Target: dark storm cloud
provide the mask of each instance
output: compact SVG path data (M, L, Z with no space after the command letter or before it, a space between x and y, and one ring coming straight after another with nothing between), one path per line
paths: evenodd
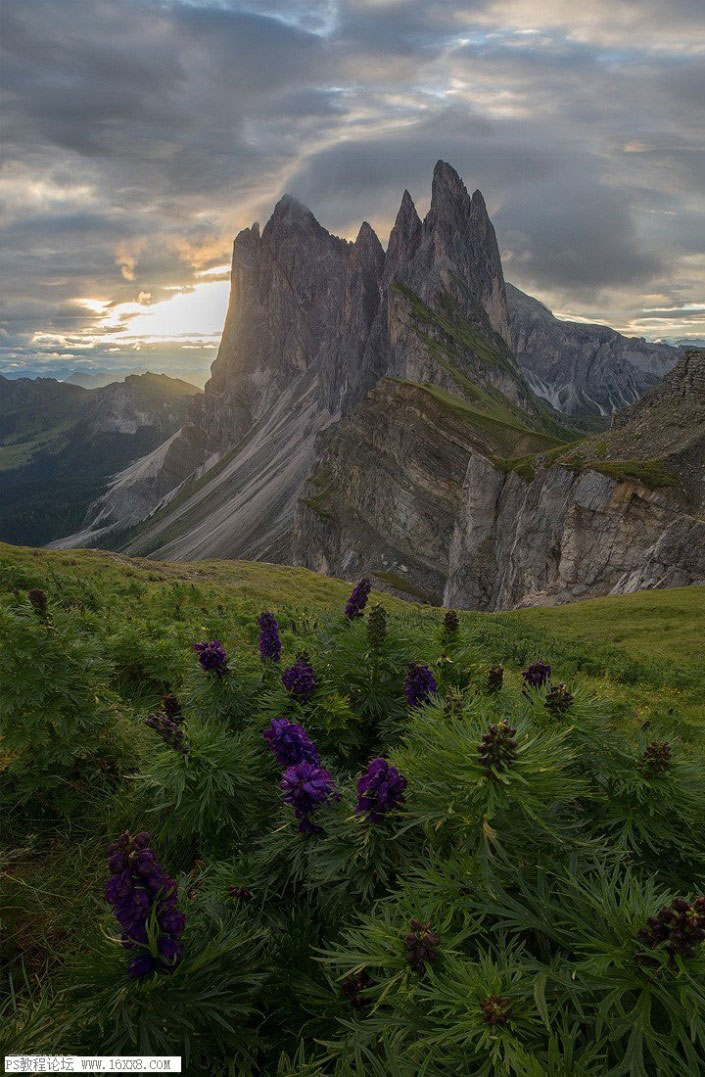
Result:
M649 306L663 311L699 302L705 277L705 141L702 121L704 13L701 0L629 0L609 7L601 0L568 5L562 0L241 0L6 0L3 8L4 212L4 337L5 355L70 352L80 335L97 334L84 348L92 361L116 334L75 299L97 297L116 307L149 293L151 303L165 298L173 287L196 284L199 270L228 261L233 234L253 219L264 219L285 188L306 201L325 225L351 235L365 216L386 236L405 186L425 209L434 161L443 156L484 193L495 221L509 279L578 313L626 324ZM49 340L32 343L35 334L49 332Z

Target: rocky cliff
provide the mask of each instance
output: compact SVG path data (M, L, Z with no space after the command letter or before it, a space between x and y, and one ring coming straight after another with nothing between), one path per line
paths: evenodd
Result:
M430 211L422 222L405 191L386 252L369 224L363 223L354 244L330 235L306 208L288 195L280 200L262 233L256 224L240 233L234 243L230 303L219 351L203 396L193 403L181 433L149 457L118 475L82 533L66 542L121 544L130 553L177 557L226 556L288 560L292 555L291 534L298 498L314 465L316 434L353 411L381 377L390 376L441 386L466 401L501 410L538 429L561 427L561 420L534 395L513 358L504 281L496 238L480 191L470 196L456 171L441 161L434 170Z
M560 411L573 416L604 416L606 425L613 411L633 403L658 382L678 361L682 350L662 343L651 343L641 338L626 337L605 326L567 321L556 318L543 304L511 285L506 284L512 345L523 372L534 391Z
M422 386L383 381L370 395L361 409L319 439L319 463L296 517L295 556L299 564L351 578L364 572L374 576L379 585L425 601L491 611L526 604L548 604L648 587L682 586L705 581L705 352L691 352L649 395L620 414L611 431L572 445L548 445L548 436L480 416L445 393Z
M575 425L561 411L608 413L617 402L637 398L671 363L673 351L627 340L610 330L559 322L544 307L504 283L496 236L480 191L470 194L455 170L440 160L434 171L430 208L423 221L405 191L386 250L367 222L352 243L331 235L295 198L282 197L263 230L256 224L237 235L233 249L231 297L221 344L204 393L192 401L180 432L114 477L108 491L92 506L82 531L64 544L105 544L132 554L177 558L234 557L299 563L350 579L367 571L383 586L425 601L488 609L702 579L702 410L699 358L691 357L655 393L614 419L612 431L580 441Z

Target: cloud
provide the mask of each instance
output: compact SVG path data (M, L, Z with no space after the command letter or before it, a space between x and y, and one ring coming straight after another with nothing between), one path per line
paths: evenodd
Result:
M117 345L110 320L76 301L88 297L113 309L161 310L177 292L206 281L223 282L235 232L255 219L265 220L279 194L290 189L330 228L351 237L366 217L385 239L405 186L425 209L435 158L450 159L471 186L481 186L495 221L509 278L547 302L587 317L648 331L647 305L664 312L658 325L692 321L674 313L705 296L705 168L701 100L705 91L704 10L700 0L628 0L610 9L600 0L430 0L136 0L24 0L6 5L3 14L4 198L2 271L5 282L0 362L57 360L80 349L93 363L146 352L149 336ZM174 363L189 350L201 366L210 346L174 339Z

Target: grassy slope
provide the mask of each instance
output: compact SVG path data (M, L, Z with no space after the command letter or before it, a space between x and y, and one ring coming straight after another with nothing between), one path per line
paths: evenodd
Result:
M652 715L667 719L671 707L677 715L681 734L699 739L705 723L705 674L697 641L705 637L705 588L690 588L640 593L574 603L558 607L525 609L499 614L463 613L465 630L492 661L503 661L516 677L522 664L540 655L553 662L557 677L568 680L584 677L603 683L625 703L626 713L639 720ZM127 611L136 600L143 609L163 607L172 588L179 589L186 637L188 621L201 621L218 629L211 616L206 622L202 613L216 605L239 615L266 607L314 616L341 607L351 588L348 582L323 577L302 568L234 561L160 562L91 551L49 551L0 545L0 598L12 601L16 592L38 585L65 596L68 602L102 593ZM385 594L381 598L389 611L401 614L422 631L426 625L435 632L439 616L437 609L404 602Z
M54 605L64 605L106 646L115 664L115 684L137 739L146 735L139 720L161 698L160 678L173 678L191 662L190 643L202 636L222 638L228 648L237 641L254 648L255 617L261 609L273 609L283 620L285 654L293 655L305 640L317 618L332 611L339 617L351 585L298 568L235 561L161 562L93 551L51 551L0 545L0 604L24 599L29 587L45 587ZM551 609L529 609L498 614L463 613L463 634L477 645L485 660L504 663L508 681L516 687L522 666L540 656L552 662L555 676L572 684L580 681L615 700L615 712L629 725L654 717L659 735L672 727L684 738L702 744L705 721L705 676L698 641L705 636L705 588L690 588L594 600ZM13 970L21 967L35 986L50 978L57 963L94 920L104 881L106 835L85 832L80 824L69 842L28 844L11 852L2 863L6 924L5 955ZM404 602L386 595L374 595L417 641L419 658L431 660L439 629L440 610ZM124 819L111 828L123 829Z

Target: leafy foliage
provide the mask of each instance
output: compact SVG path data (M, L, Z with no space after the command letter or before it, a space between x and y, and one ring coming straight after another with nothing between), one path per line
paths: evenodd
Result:
M681 1077L705 1070L705 838L705 770L701 748L682 741L675 715L654 715L648 728L629 717L614 688L576 673L574 653L494 621L402 608L394 600L336 584L336 603L321 599L314 577L305 604L300 592L244 594L169 581L162 565L146 583L128 563L84 577L17 568L1 616L6 637L2 758L9 818L5 1031L12 1050L182 1054L187 1071L229 1074L530 1077ZM149 831L155 859L177 881L179 961L134 978L104 898L106 848L123 831ZM222 641L228 662L202 669L194 642Z

